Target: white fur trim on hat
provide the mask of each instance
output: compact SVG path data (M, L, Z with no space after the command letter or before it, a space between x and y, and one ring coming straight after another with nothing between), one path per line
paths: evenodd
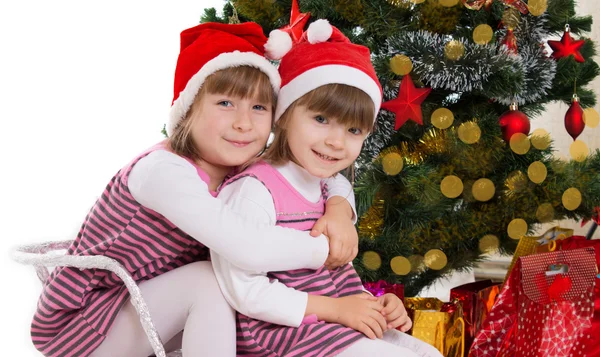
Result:
M320 19L310 24L307 30L307 36L308 42L312 44L326 42L331 36L333 32L333 28L328 21L323 19Z
M281 79L276 67L272 64L264 57L252 52L247 52L233 51L235 52L222 53L206 63L195 75L193 75L187 83L185 88L179 95L176 101L172 104L166 129L168 137L172 135L178 123L185 117L202 85L208 76L218 71L223 69L245 65L251 66L257 68L263 72L268 76L274 91L277 95L281 83Z
M287 53L291 50L292 46L292 40L290 36L287 32L276 29L270 32L268 40L264 46L265 51L265 55L269 58L276 60L280 59Z
M306 71L296 77L280 89L275 116L276 122L289 106L295 101L307 93L321 86L329 84L343 84L355 87L365 92L373 101L375 109L374 114L374 121L381 106L382 96L381 91L375 80L359 69L343 65L323 65Z

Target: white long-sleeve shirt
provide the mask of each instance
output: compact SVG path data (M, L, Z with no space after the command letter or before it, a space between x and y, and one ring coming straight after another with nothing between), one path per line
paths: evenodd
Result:
M313 238L306 232L299 232L292 229L273 226L235 213L220 200L211 195L207 184L199 177L196 167L181 157L166 150L156 150L139 160L134 166L128 178L128 184L131 194L140 204L161 214L182 230L215 252L244 268L261 271L272 271L308 268L315 269L322 266L327 257L329 249L325 236ZM337 180L330 185L330 195L338 195L347 196L346 188L351 191L350 183ZM347 198L353 206L354 196Z
M308 300L308 294L288 287L275 280L271 281L266 274L268 270L249 270L238 266L232 261L212 250L211 259L217 280L226 299L233 308L243 314L256 319L277 324L296 327L300 325L304 317ZM274 226L276 222L276 212L272 197L267 188L259 181L251 177L245 177L232 183L222 189L219 196L232 210L246 216L250 216L257 221ZM313 176L302 168L291 162L276 168L298 192L311 202L318 202L321 197L320 179ZM339 186L338 180L348 181L339 175L328 181L328 186L333 187ZM350 204L354 204L354 196L344 192L343 197L349 196ZM305 254L300 251L295 254Z

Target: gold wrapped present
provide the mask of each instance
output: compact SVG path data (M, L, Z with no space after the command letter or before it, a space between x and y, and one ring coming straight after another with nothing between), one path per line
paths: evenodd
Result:
M465 329L461 306L457 303L445 303L436 298L418 298L414 297L405 299L405 305L413 320L412 335L417 338L432 345L440 351L445 357L462 357L464 353L464 337Z

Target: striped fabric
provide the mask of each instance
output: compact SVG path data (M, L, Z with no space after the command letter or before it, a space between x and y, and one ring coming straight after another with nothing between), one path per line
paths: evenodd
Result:
M252 319L238 312L237 317L237 356L277 357L282 356L302 356L306 357L317 356L333 356L364 336L360 333L339 324L320 322L304 324L297 328L282 326ZM242 177L253 177L262 182L272 195L277 215L276 225L307 231L311 229L315 222L323 215L326 201L324 197L317 203L309 202L274 168L263 162L259 162L225 183L226 186ZM339 297L362 293L362 282L350 264L329 272L324 266L317 270L304 269L284 272L273 272L268 274L270 278L277 279L285 285L310 294L335 297Z
M159 144L135 159L114 176L88 214L77 237L66 254L77 255L103 255L114 259L124 266L137 282L147 280L188 263L208 259L208 249L176 227L163 216L140 205L132 196L128 188L127 179L135 163L151 152L164 147ZM75 268L58 267L52 272L43 289L31 327L31 335L35 347L46 356L88 356L104 339L120 309L130 295L120 279L113 273L99 269L80 270Z

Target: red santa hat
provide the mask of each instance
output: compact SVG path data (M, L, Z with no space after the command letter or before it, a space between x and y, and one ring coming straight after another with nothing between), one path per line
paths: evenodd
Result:
M280 76L275 66L270 63L264 56L264 46L267 41L262 29L258 24L250 22L239 24L206 23L184 30L181 34L181 46L176 68L174 82L174 96L166 129L170 137L177 125L186 115L203 83L209 75L226 68L244 65L256 67L268 76L275 93L279 92L280 82Z
M374 120L380 108L382 99L382 89L371 61L370 52L367 47L351 43L348 38L326 20L317 20L311 24L298 43L293 44L291 38L285 31L275 30L270 33L268 42L265 46L266 54L272 59L281 59L279 70L281 77L281 85L274 120L278 120L288 107L295 101L307 93L323 85L336 83L352 86L362 90L372 99L375 107Z

